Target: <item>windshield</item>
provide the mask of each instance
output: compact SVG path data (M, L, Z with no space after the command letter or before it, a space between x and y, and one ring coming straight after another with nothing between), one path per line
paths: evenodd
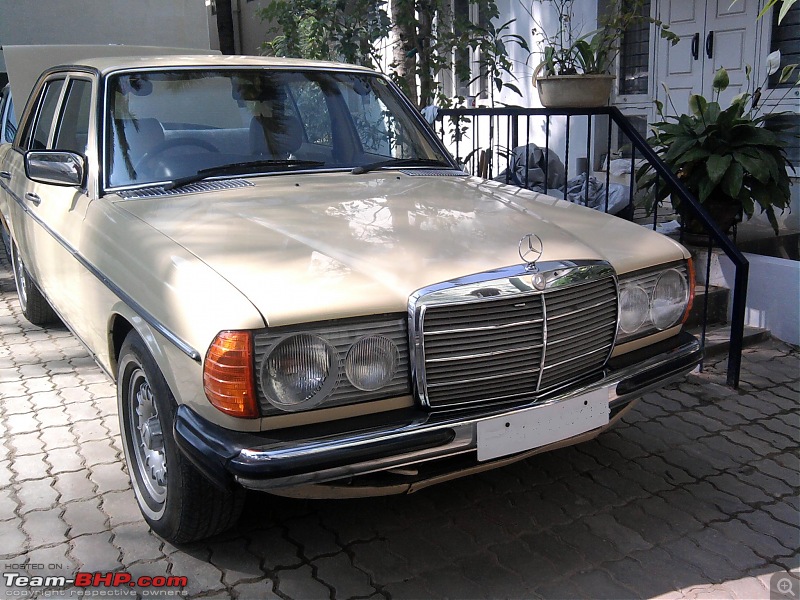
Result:
M107 187L118 187L175 181L203 171L214 172L227 165L234 165L227 174L234 174L242 163L258 162L257 173L303 169L348 169L394 159L417 159L452 164L386 80L376 75L355 73L253 69L229 70L203 70L146 71L110 77L106 127L108 139L105 161ZM252 168L240 171L252 175Z

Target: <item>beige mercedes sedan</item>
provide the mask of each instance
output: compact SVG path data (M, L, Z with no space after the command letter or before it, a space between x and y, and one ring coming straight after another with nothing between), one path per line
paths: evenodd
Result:
M339 64L248 57L146 55L87 58L49 69L34 82L13 144L0 146L0 213L11 240L14 274L23 314L36 325L60 319L73 331L117 385L121 429L130 478L142 513L154 531L171 542L185 542L218 533L237 521L245 488L296 497L351 497L413 492L436 483L510 463L550 449L591 439L610 426L639 396L694 369L702 356L698 342L681 328L694 296L693 268L688 252L674 241L626 221L556 199L466 175L392 81L367 69Z

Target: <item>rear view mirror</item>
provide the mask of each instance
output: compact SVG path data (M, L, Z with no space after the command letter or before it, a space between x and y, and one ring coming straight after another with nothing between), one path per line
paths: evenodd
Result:
M30 151L26 153L24 162L26 175L29 179L36 182L61 186L83 186L85 174L85 158L79 154L71 152L55 150L45 150L43 151Z

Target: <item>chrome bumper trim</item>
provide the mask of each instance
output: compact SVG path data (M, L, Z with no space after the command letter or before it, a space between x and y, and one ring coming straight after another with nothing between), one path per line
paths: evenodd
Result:
M689 335L679 346L631 365L606 373L591 383L559 392L543 400L523 406L495 407L448 413L427 413L404 423L333 435L306 441L265 440L262 434L237 434L204 421L214 432L205 432L191 409L180 407L175 426L176 439L181 450L205 473L221 482L220 470L246 488L268 490L328 482L454 456L475 451L477 447L477 423L491 418L518 414L604 388L609 388L609 410L615 411L647 392L685 375L698 365L703 354L699 342Z

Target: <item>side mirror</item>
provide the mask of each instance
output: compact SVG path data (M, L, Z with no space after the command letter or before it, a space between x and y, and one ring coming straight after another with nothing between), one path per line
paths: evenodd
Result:
M31 180L36 182L61 186L83 186L86 171L85 158L81 155L73 152L54 150L37 151L26 151L24 161L26 176Z

